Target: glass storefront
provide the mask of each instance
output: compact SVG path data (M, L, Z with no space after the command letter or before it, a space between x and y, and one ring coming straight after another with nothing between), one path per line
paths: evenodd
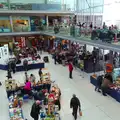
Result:
M11 27L10 20L8 16L0 16L0 32L11 32Z
M65 0L61 3L65 6L63 6L64 8L64 10L69 11L75 11L76 10L75 6L76 8L76 0Z
M26 32L31 31L30 24L30 17L26 16L14 16L12 17L13 27L13 31L16 32Z
M41 27L41 26L46 24L45 16L37 17L39 16L31 16L30 19L31 31L39 31Z
M78 13L76 13L78 17L77 20L77 21L82 23L86 23L86 24L88 27L91 23L92 21L94 27L95 26L99 26L99 27L101 26L103 21L102 22L103 16L103 10L104 4L104 0L79 0L81 1L77 0L77 6L76 4L77 10L76 8L77 12Z
M57 10L61 10L61 0L37 0L39 1L35 0L28 0L30 1L20 0L21 1L17 0L9 0L10 2L10 9L15 10L52 10L50 11Z
M68 10L66 11L70 10L68 11L75 9L73 8L73 4L72 2L76 0L71 0L69 1L71 2L67 2L70 0L29 0L30 1L20 0L21 1L17 0L0 0L0 9L5 10L5 9L18 10L49 10L53 11L58 10L56 11L61 10Z
M10 6L12 10L32 10L33 6L33 5L37 4L36 5L42 4L46 1L44 0L36 0L38 1L34 0L28 0L30 1L26 0L19 0L21 1L17 0L10 0Z
M8 0L0 0L0 10L8 10L9 6L8 2L6 1Z

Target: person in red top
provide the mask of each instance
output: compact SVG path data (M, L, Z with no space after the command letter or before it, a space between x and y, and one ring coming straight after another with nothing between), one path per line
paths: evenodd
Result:
M72 76L73 66L71 62L68 64L69 70L69 78L72 79Z

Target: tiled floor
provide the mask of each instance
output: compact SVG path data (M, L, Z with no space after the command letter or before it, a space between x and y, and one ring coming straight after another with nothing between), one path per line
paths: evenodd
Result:
M48 63L50 64L46 64L46 66L50 72L51 74L51 79L56 81L56 82L59 86L61 88L62 94L62 101L61 99L62 108L60 114L61 112L61 120L73 120L73 118L71 114L71 111L69 103L73 93L75 93L79 98L81 102L83 114L84 115L80 118L78 115L78 120L119 120L120 114L119 116L120 108L120 103L116 102L115 100L108 96L106 97L104 97L100 94L94 91L94 86L91 85L89 81L89 76L88 74L84 74L85 77L83 78L81 77L79 72L76 70L74 70L73 74L73 78L72 80L68 78L68 68L60 65L54 65L53 62ZM0 87L0 120L9 120L8 105L8 103L5 90L4 85ZM28 102L30 103L26 103L23 105L24 117L28 119L28 120L32 120L30 116L29 117L31 106L33 101ZM25 81L24 80L24 72L18 72L12 77L21 82ZM4 84L4 80L6 79L6 72L4 71L0 71L0 82L1 80ZM38 70L32 70L28 72L30 74L32 73L37 76L36 77L38 80Z

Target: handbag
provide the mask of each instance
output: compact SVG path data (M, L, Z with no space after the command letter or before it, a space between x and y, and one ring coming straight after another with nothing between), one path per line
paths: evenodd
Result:
M79 115L82 116L82 112L80 107L79 110Z
M80 116L82 116L82 111L79 112Z

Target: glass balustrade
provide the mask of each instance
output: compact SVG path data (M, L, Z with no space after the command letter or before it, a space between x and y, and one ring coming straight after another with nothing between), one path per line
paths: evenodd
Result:
M0 0L0 10L8 10L9 8L9 4L7 0Z
M39 31L44 31L44 33L48 34L46 33L56 34L56 35L68 37L69 40L69 37L76 38L81 40L92 41L90 40L95 41L99 41L111 44L120 45L120 41L119 43L120 37L120 31L115 28L111 30L110 30L106 28L102 29L98 28L95 28L91 29L90 27L86 28L82 28L74 26L58 27L60 26L54 27L46 27L42 26L45 27L41 30Z
M64 2L61 0L19 0L21 1L17 0L0 0L0 10L9 10L7 9L14 10L37 10L52 11L75 11L75 0L65 0Z

